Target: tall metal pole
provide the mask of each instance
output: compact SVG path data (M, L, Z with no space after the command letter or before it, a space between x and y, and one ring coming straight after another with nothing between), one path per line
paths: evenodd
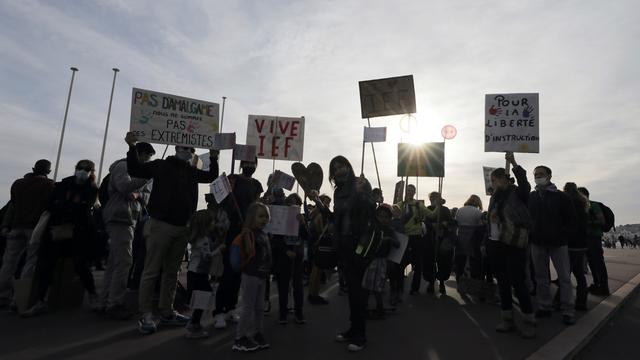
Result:
M107 138L110 119L110 116L114 91L115 86L116 76L119 71L118 67L112 69L114 72L112 86L109 103L107 116L104 136L101 154L100 160L99 167L97 182L98 186L100 183L102 178L101 173L102 175L103 164L105 151Z
M223 101L221 115L221 119L220 124L219 131L221 134L223 127L224 116L225 108L226 98L227 97L223 96Z
M72 76L70 84L68 96L66 105L61 136L58 149L56 163L54 173L54 181L58 180L57 179L57 175L59 167L59 163L60 159L62 146L65 132L67 119L70 100L71 95L74 81L75 72L79 70L75 67L71 67L70 69L72 72Z

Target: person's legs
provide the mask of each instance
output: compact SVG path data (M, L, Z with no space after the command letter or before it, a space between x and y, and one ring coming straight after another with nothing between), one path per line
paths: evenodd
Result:
M26 255L25 262L20 275L20 278L32 278L35 272L38 259L39 250L42 237L32 238L33 229L25 229L25 234L27 241Z
M8 304L11 302L13 291L14 276L20 259L27 246L28 239L26 235L25 229L12 229L8 235L5 251L3 256L2 265L0 269L0 303Z
M95 282L90 267L91 267L90 262L85 254L79 253L74 253L73 257L75 272L79 277L86 291L90 294L96 294Z
M349 263L345 268L347 279L350 314L351 328L354 337L353 340L362 342L366 342L366 323L367 301L367 292L362 287L362 280L364 273L364 269L361 269L357 264Z
M581 310L586 309L587 303L587 299L588 295L586 277L584 271L584 262L585 256L584 251L569 251L570 259L570 264L572 272L576 280L577 285L576 290L576 295L575 308Z
M139 303L140 311L144 314L153 312L153 300L156 283L162 269L164 259L169 249L170 243L173 240L167 230L165 223L152 219L147 221L145 232L146 242L145 240L146 248L145 262L139 289Z
M167 252L163 259L162 272L162 276L160 292L158 308L161 314L169 314L173 312L173 305L181 263L188 241L189 231L187 227L181 227L171 226L170 232L171 236L171 241L168 245Z
M423 239L420 235L409 236L410 258L410 262L412 267L413 275L411 286L411 292L418 292L420 288L421 278L425 269L424 248Z
M264 316L262 312L262 301L263 295L259 290L259 283L261 279L253 276L242 274L241 287L242 303L240 307L240 318L237 326L236 335L236 339L239 339L243 337L251 337L256 329L255 323L257 316L254 312L259 312L259 316Z
M437 255L437 278L441 283L449 279L452 271L453 265L453 252L449 250L440 250Z
M593 262L592 271L594 277L594 281L597 287L603 292L609 293L608 274L606 266L604 259L604 253L602 247L602 242L600 238L590 238L589 241L589 248Z
M558 283L560 294L560 301L563 314L573 316L574 314L574 302L573 291L570 276L571 270L568 247L566 246L554 247L549 247L549 253L558 277Z
M309 291L308 289L309 296L319 296L322 272L321 271L315 264L313 264L309 281Z
M425 281L429 282L428 289L432 289L435 281L436 275L436 262L435 241L432 236L428 235L423 238L424 245L421 250L423 258L423 265L422 269L423 277Z
M533 244L531 246L532 258L535 270L535 275L537 286L537 301L539 310L546 311L550 311L551 309L552 301L550 291L549 276L549 252L547 247L540 246Z
M105 289L108 295L106 306L111 307L118 305L123 305L126 292L127 281L130 268L132 264L132 244L134 233L135 225L115 224L107 224L107 232L111 240L110 243L109 257L106 272L111 272L110 283L105 285Z
M493 262L493 269L498 281L498 289L500 298L501 308L504 311L508 311L512 310L512 302L513 304L510 279L508 275L508 254L506 250L506 245L496 241L489 241L487 249Z
M294 260L294 265L292 277L292 282L295 314L299 319L303 318L304 291L303 284L303 264L302 253Z
M263 323L264 319L263 306L260 302L264 297L266 287L265 286L265 278L256 278L255 290L256 301L255 299L253 310L253 326L251 337L255 337L257 333L263 334Z
M526 249L522 249L510 246L506 246L507 254L507 264L506 268L509 281L514 290L519 302L519 306L523 314L531 314L533 311L532 301L526 283L526 279L527 275L526 270L527 265L526 260L528 256L528 252Z
M286 319L288 312L289 285L291 280L291 276L292 268L291 262L289 258L281 257L276 258L278 259L274 259L274 272L275 272L278 290L279 302L279 315L281 320Z
M189 271L187 274L187 289L189 298L193 297L193 291L204 291L211 292L212 290L207 274L202 274ZM205 309L194 309L192 314L191 323L195 325L199 325L201 320L202 315Z
M461 249L457 248L455 252L454 260L455 266L454 265L455 271L456 281L459 281L460 278L465 276L466 274L467 261L471 258L466 255L467 254L461 253Z

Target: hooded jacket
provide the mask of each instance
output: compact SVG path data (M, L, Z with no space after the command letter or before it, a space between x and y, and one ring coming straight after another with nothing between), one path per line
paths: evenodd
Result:
M103 210L103 218L106 223L117 223L131 225L135 224L142 209L143 205L146 205L150 195L149 179L132 178L128 173L126 159L122 159L113 163L109 169L111 175L108 186L109 200ZM132 201L128 199L129 193L138 192L141 196L137 199Z
M170 156L166 159L160 159L144 163L139 162L135 146L130 146L127 156L127 170L131 177L154 180L148 207L149 215L153 218L177 226L186 226L197 207L198 197L198 183L212 183L218 176L218 159L211 161L209 171L200 170L192 166L188 162L180 160L174 156Z
M564 246L569 244L569 241L577 230L575 209L570 199L565 193L558 190L554 184L550 183L548 186L537 186L535 190L530 194L528 205L533 223L533 227L531 233L531 240L533 244L541 246Z

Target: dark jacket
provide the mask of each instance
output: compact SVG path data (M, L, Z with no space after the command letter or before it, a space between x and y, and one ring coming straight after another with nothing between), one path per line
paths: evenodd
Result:
M572 205L574 209L576 216L576 229L570 237L568 243L569 249L576 250L587 250L587 225L589 216L588 209L583 206L578 200L571 199Z
M499 239L493 238L493 240L498 240L516 246L525 247L528 242L528 233L531 228L531 217L528 210L528 203L531 187L527 179L525 170L521 166L517 166L512 169L518 185L511 185L507 188L502 190L496 190L491 197L488 212L488 233L490 238L493 235L491 231L493 223L499 227Z
M188 163L180 160L173 156L169 156L166 160L159 159L144 164L139 162L135 147L130 147L127 156L127 169L130 176L145 179L153 179L153 184L148 206L149 215L153 218L177 226L185 226L197 208L198 196L198 183L212 183L218 176L218 161L212 159L209 171L199 170Z
M47 207L54 187L54 181L44 176L31 173L24 176L24 178L16 180L11 187L11 198L12 208L10 214L3 224L10 228L34 228L38 222L41 215Z
M355 254L355 250L359 240L367 231L374 218L374 214L376 205L371 195L371 189L369 183L361 191L357 191L356 186L355 178L351 183L336 188L334 192L334 207L333 218L335 235L337 240L338 249L342 257L347 261L354 258Z
M94 204L97 200L98 188L96 184L88 181L82 184L77 184L75 176L70 176L55 184L55 186L48 209L51 213L49 224L51 226L70 224L74 224L73 240L78 241L87 246L93 243L96 237L96 230L92 212Z
M558 191L555 185L551 184L543 188L538 187L530 195L528 205L533 223L530 239L532 243L541 246L563 246L568 245L570 239L577 230L575 210L570 199L565 193Z

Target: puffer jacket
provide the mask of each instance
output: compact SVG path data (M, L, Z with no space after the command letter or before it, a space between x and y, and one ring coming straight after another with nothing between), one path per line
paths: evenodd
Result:
M133 178L128 174L126 159L122 159L113 163L109 168L110 174L110 178L108 186L109 196L109 200L103 210L103 218L106 223L118 223L131 225L135 224L141 211L143 205L146 205L150 192L148 179ZM133 192L137 192L141 194L139 198L132 201L128 199L128 195Z

